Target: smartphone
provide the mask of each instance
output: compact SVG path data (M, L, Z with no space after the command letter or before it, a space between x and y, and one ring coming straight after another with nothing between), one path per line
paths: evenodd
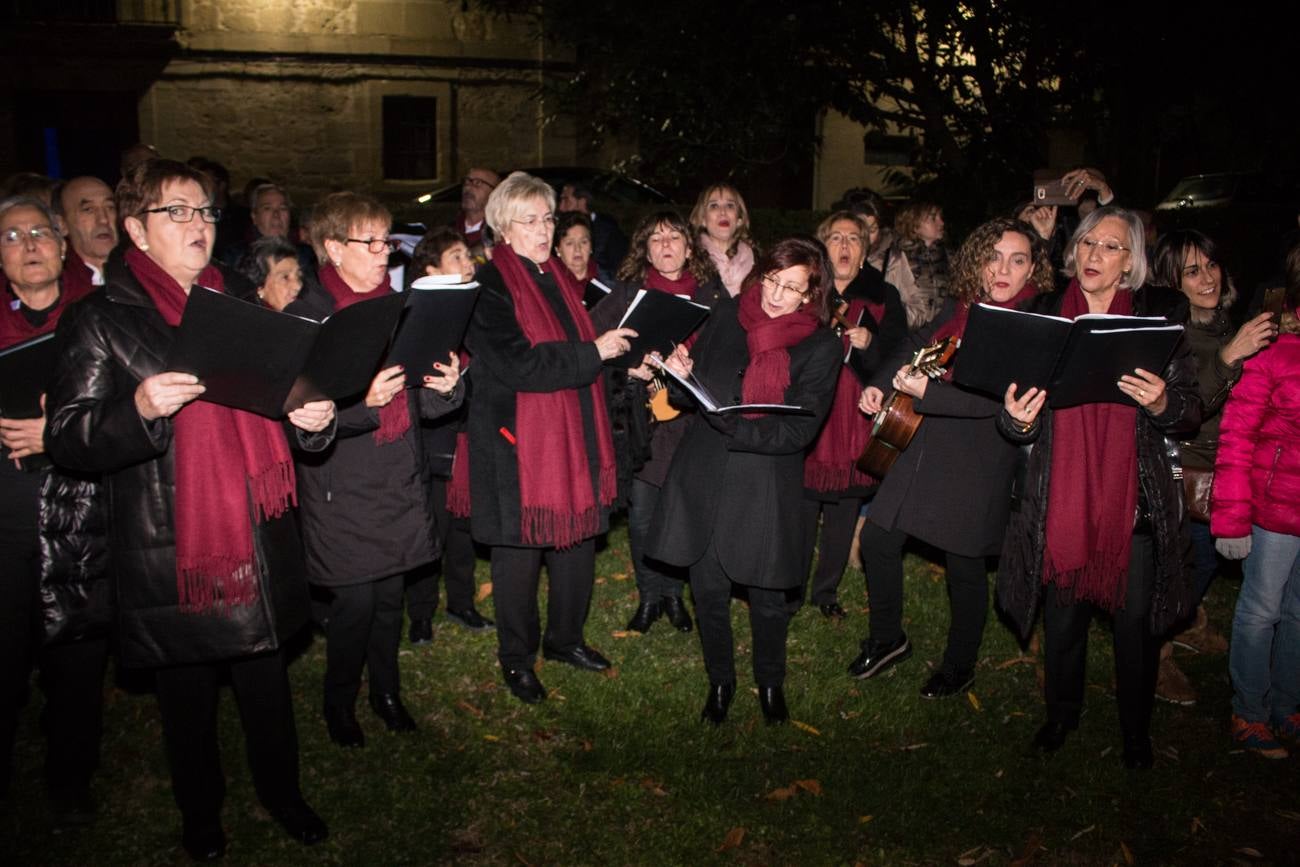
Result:
M1285 286L1276 286L1265 289L1262 311L1270 313L1274 324L1280 328L1282 312L1284 308Z
M1051 180L1035 181L1033 189L1033 203L1037 206L1065 205L1070 206L1075 204L1076 200L1067 194L1066 187L1061 178L1049 179Z

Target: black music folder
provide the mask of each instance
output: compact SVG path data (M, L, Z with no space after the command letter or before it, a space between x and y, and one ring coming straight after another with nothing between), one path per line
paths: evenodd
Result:
M449 354L460 349L478 297L478 282L462 283L458 277L425 276L413 282L408 303L386 361L386 366L400 364L405 367L407 387L422 387L424 375L441 376L432 366L434 362L449 363Z
M953 378L956 383L1001 398L1010 382L1017 383L1019 395L1032 386L1046 390L1052 408L1103 402L1135 405L1115 384L1119 377L1140 368L1161 375L1184 329L1162 318L1086 314L1074 320L980 304L973 306L954 366Z
M589 310L593 308L608 295L613 290L597 279L594 278L588 281L584 290L583 305Z
M40 397L47 389L57 358L54 333L50 332L14 345L0 352L0 416L13 419L39 418L43 414L40 405Z
M656 290L640 289L634 297L618 326L634 329L639 335L630 339L629 351L609 362L613 366L631 368L640 366L645 355L657 351L665 356L671 353L677 344L683 341L709 314L709 308L679 296Z
M357 302L319 322L282 312L200 287L192 289L165 366L167 370L192 373L207 387L201 399L278 419L309 401L325 399L338 400L364 393L372 380L407 299L399 293Z

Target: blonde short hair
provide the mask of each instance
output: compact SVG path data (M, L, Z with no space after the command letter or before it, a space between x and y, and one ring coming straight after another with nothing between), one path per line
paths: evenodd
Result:
M502 236L512 219L521 212L524 204L527 200L540 197L546 202L549 209L554 213L556 206L556 197L554 189L541 179L521 171L515 171L493 189L485 206L485 220L498 237Z
M352 192L343 191L329 194L317 204L312 213L310 224L310 233L313 247L320 262L324 264L329 258L324 245L325 240L334 240L343 244L354 227L373 222L391 226L392 220L391 212L382 204L372 197Z

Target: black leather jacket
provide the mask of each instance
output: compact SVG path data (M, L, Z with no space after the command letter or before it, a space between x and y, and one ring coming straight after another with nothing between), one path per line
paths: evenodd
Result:
M1166 434L1176 435L1197 429L1202 415L1195 360L1185 339L1180 342L1163 373L1168 401L1165 412L1157 416L1141 410L1138 414L1136 430L1140 504L1144 506L1154 544L1156 567L1150 612L1150 629L1157 636L1187 615L1196 602L1186 566L1191 550L1181 483L1174 479L1164 440ZM1025 485L1006 530L997 579L997 603L1013 619L1022 637L1027 638L1042 597L1042 576L1052 441L1052 413L1045 409L1029 460ZM1134 299L1134 315L1164 316L1174 322L1185 321L1186 298L1180 294L1154 288L1138 290ZM1063 292L1039 297L1028 309L1032 312L1059 314ZM1009 435L1015 431L1004 410L997 422Z
M175 480L171 420L142 421L133 399L139 382L163 370L174 334L125 265L111 259L106 270L106 287L65 312L58 327L59 359L47 397L46 449L57 464L79 472L103 474L107 497L112 576L118 610L118 638L123 662L129 666L156 666L216 661L275 649L306 622L309 610L299 537L293 512L255 526L254 543L263 589L257 604L200 613L182 612L178 606L173 513ZM309 434L293 429L297 447L316 451L327 446L332 434Z

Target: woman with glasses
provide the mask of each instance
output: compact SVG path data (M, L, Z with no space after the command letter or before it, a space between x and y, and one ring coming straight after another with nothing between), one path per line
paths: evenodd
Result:
M804 412L704 413L683 393L673 392L674 403L694 413L669 468L650 531L646 553L669 564L688 568L709 688L701 719L718 726L724 721L737 686L729 605L733 589L747 592L753 651L753 672L765 721L776 725L789 719L784 694L788 602L801 586L805 563L802 506L805 452L817 434L830 407L842 354L841 343L826 325L831 315L827 305L832 277L822 246L811 239L792 238L778 242L760 261L751 280L737 298L720 301L691 350L681 345L665 362L677 376L694 375L719 401L729 404L790 404Z
M1164 438L1196 430L1201 418L1195 363L1185 340L1161 372L1137 369L1116 381L1113 401L1043 411L1036 424L1024 431L1026 418L1005 409L998 421L1010 435L1035 434L1018 510L1013 511L1004 540L998 578L998 601L1026 638L1040 606L1044 616L1047 720L1032 740L1045 753L1059 749L1078 726L1083 707L1088 629L1095 610L1110 613L1113 631L1116 692L1126 767L1149 768L1154 760L1149 733L1159 637L1195 607L1185 562L1190 546L1180 482L1174 478ZM1066 253L1066 273L1072 278L1065 291L1036 298L1028 310L1073 319L1086 314L1164 316L1176 322L1186 318L1186 299L1170 290L1142 289L1147 273L1143 226L1137 215L1116 207L1102 207L1082 219Z
M457 409L464 396L455 355L418 374L422 388L406 388L406 372L398 365L379 370L366 393L339 404L337 438L327 451L299 456L299 492L308 580L331 595L326 634L326 667L324 679L324 715L330 738L341 747L362 747L366 739L354 712L363 668L368 669L369 705L390 732L413 732L417 726L401 700L398 661L406 572L435 560L432 508L425 493L419 419L433 419ZM312 215L312 239L320 264L321 307L310 314L316 319L363 300L390 294L388 259L396 244L388 238L392 216L377 200L348 191L325 196Z
M882 481L860 534L860 547L870 595L870 627L859 656L848 666L850 675L863 680L880 674L911 656L912 646L903 628L904 578L903 552L909 538L920 540L943 553L950 610L949 628L942 659L920 689L922 698L934 699L963 694L973 682L988 609L987 558L998 554L1008 519L1012 479L1023 434L1007 437L995 421L1004 409L1031 430L1045 399L1037 389L1009 389L1001 401L954 385L949 374L936 380L910 374L907 348L881 364L862 396L861 407L868 414L880 411L884 392L891 387L913 398L913 408L923 419L911 443L898 457ZM1052 272L1043 247L1027 224L1005 218L989 221L974 230L953 258L953 294L933 322L916 332L917 339L927 344L963 337L973 304L1015 309L1025 306L1042 285L1051 285Z
M473 392L468 421L469 510L473 539L490 547L500 663L507 688L524 703L540 703L547 695L533 668L539 644L545 658L592 671L607 669L611 663L585 643L583 632L594 579L594 538L607 530L609 509L616 497L616 462L601 373L603 361L627 352L630 329L613 329L597 335L570 270L553 255L555 190L538 178L516 171L495 188L487 202L485 220L500 241L491 263L479 270L480 294L466 341L473 358ZM547 629L542 634L537 601L539 571L545 561L549 578Z
M0 425L0 599L0 794L8 790L19 713L26 702L32 663L39 663L46 704L42 720L47 739L46 780L55 821L57 825L91 822L95 810L89 787L98 759L102 712L102 680L107 657L108 605L101 520L96 482L54 468L44 450L45 417L39 408L4 407ZM11 197L0 201L0 264L8 286L0 292L0 352L51 333L68 307L91 292L89 280L63 281L65 244L49 206L34 198ZM51 636L50 625L62 627Z
M629 544L640 602L626 629L644 634L663 615L676 630L688 633L694 626L682 597L685 572L645 559L646 538L670 460L684 432L685 417L657 420L646 406L651 399L650 387L662 388L662 381L652 382L652 370L642 366L626 374L612 372L615 428L625 433L621 462L633 478L619 480L627 487ZM611 292L591 313L598 328L617 324L640 289L678 295L713 309L727 294L709 257L700 251L685 220L676 211L658 211L643 219L633 234L628 257L624 260Z
M811 601L825 617L843 617L847 614L838 599L838 588L848 559L861 506L878 481L854 466L869 440L870 429L858 409L859 394L884 359L890 358L907 336L906 318L898 292L876 269L865 264L869 231L864 218L846 210L831 214L817 229L818 239L827 247L834 279L829 301L843 346L844 355L828 420L814 443L805 465L806 558L811 563L821 518L821 541L811 588Z
M294 471L287 433L300 449L325 447L335 415L332 402L312 402L288 415L288 425L202 400L204 387L193 375L165 370L164 364L192 286L224 291L222 276L210 263L217 217L206 175L172 160L141 163L117 188L117 205L132 245L123 258L108 261L105 287L67 310L57 329L61 350L48 395L46 445L56 465L106 476L109 540L118 610L117 648L122 665L153 670L173 788L183 821L182 845L194 860L221 858L226 844L220 816L225 787L218 746L217 705L220 684L228 677L239 705L254 788L263 806L296 840L308 845L324 839L329 831L300 794L297 740L282 646L307 622L308 601L299 536L293 515Z

